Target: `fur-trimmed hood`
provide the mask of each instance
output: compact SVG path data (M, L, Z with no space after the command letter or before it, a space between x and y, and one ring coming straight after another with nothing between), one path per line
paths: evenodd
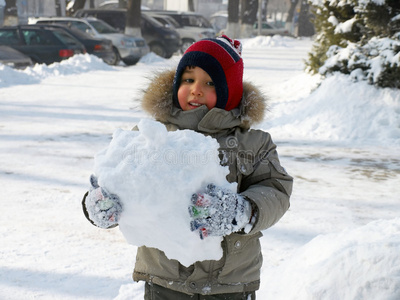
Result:
M144 110L157 120L163 123L170 123L172 114L175 108L173 104L173 83L175 72L175 70L169 70L156 74L149 85L144 91L142 102L142 106ZM247 82L243 82L243 97L239 106L239 107L227 112L236 120L235 124L240 127L245 128L250 128L253 124L260 123L264 118L267 107L267 98L257 87L252 84Z

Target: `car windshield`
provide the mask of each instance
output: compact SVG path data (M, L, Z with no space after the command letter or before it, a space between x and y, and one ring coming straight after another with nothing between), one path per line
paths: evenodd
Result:
M103 34L114 33L118 33L118 31L114 28L106 23L100 20L89 20L88 22L96 29L98 33Z

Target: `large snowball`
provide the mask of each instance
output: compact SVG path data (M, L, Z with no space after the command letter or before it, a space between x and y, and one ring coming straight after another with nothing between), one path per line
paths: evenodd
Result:
M222 257L221 237L208 237L201 241L198 232L190 232L190 217L188 211L192 194L204 188L207 184L212 183L236 191L236 184L227 183L226 176L229 171L228 167L221 166L218 156L218 142L214 139L190 130L183 130L172 132L168 132L163 124L150 120L145 119L140 121L138 125L139 131L131 131L117 130L108 148L98 153L95 157L95 173L98 177L99 184L108 191L119 196L124 209L119 223L119 228L128 242L137 246L143 245L160 249L171 259L176 259L187 266L197 261L213 259L218 260Z

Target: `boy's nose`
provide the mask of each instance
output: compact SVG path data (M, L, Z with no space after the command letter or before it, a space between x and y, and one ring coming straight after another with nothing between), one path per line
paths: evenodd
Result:
M195 95L200 95L202 94L202 90L199 84L193 84L192 89L192 94Z

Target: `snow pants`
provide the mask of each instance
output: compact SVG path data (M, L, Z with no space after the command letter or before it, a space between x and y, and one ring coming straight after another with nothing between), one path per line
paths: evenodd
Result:
M212 295L202 295L198 294L190 295L165 288L158 285L145 283L145 290L144 299L147 300L255 300L255 291L251 292L232 293Z

